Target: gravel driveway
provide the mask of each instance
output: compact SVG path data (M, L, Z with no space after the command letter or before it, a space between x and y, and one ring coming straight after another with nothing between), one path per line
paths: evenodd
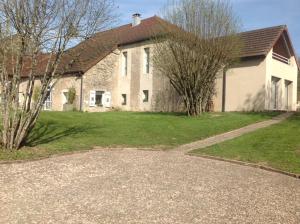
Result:
M129 150L97 150L88 152L59 157L38 161L19 164L0 165L0 222L5 224L14 223L114 223L168 223L172 224L179 223L189 224L194 223L259 223L263 224L272 223L300 223L300 181L296 179L283 175L249 167L195 157L185 156L178 152L145 151Z

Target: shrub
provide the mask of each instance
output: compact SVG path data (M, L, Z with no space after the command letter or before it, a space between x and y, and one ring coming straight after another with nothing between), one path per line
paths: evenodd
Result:
M41 87L40 86L36 86L33 92L33 94L32 98L34 102L37 102L38 99L40 94L41 94Z
M76 89L74 87L70 87L72 88L69 88L68 93L68 104L73 104L75 100L76 94Z

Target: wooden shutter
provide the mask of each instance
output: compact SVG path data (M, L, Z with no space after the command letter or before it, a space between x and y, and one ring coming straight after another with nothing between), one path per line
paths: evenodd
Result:
M111 107L111 93L109 92L105 92L103 95L102 99L102 103L104 107Z
M96 91L92 90L91 92L90 90L90 98L89 105L90 107L94 107L95 106L96 98Z

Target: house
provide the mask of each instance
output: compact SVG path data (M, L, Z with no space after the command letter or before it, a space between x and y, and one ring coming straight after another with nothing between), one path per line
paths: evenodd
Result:
M165 76L157 72L150 61L153 54L153 37L164 32L161 25L165 21L156 16L142 20L139 14L134 14L132 23L99 33L68 50L63 60L71 60L71 56L76 55L76 60L53 88L45 104L45 110L63 110L63 106L67 101L67 92L70 87L74 87L76 91L76 100L75 105L78 110L94 112L110 110L114 108L133 111L170 111L181 110L181 101ZM286 25L240 33L244 45L239 63L220 74L216 82L216 94L213 101L215 111L235 111L296 110L298 64L295 59L295 54Z
M240 62L227 70L223 72L222 76L217 79L217 93L214 101L216 110L220 111L252 111L275 110L296 110L297 104L297 74L299 69L299 65L296 59L296 55L286 26L278 26L274 27L266 28L241 33L240 35L244 45L241 54Z

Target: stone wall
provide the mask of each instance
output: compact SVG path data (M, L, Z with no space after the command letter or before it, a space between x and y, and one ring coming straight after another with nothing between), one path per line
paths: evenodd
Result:
M97 112L102 111L106 111L110 109L102 106L98 106L92 107L90 105L90 91L99 91L110 92L112 95L111 103L112 102L111 106L114 107L118 106L118 100L116 96L116 91L117 81L116 77L118 68L118 60L120 52L116 51L107 56L86 72L83 76L83 111Z

